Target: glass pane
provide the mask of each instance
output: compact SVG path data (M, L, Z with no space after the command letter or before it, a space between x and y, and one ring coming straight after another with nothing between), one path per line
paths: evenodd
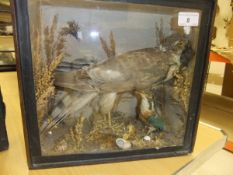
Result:
M81 153L111 152L138 149L171 147L182 145L185 133L190 93L195 63L195 55L199 32L198 24L188 27L178 26L179 12L186 12L197 17L185 18L184 23L188 23L192 20L200 21L201 12L197 10L127 3L96 1L76 1L72 0L66 1L32 1L28 3L29 11L33 62L35 89L37 104L38 121L40 130L41 147L43 155L57 155Z

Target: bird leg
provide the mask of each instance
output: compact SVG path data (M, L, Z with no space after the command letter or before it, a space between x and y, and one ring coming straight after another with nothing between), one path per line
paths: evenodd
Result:
M111 126L111 118L112 120L111 113L112 111L114 106L116 97L117 97L117 93L113 92L105 94L104 94L101 99L99 103L100 107L100 111L102 115L103 114L105 118L105 121L108 121L109 126Z
M112 121L111 112L109 112L107 116L108 116L108 123L110 127L112 126L112 122L111 119Z
M113 126L112 125L112 123L111 119L112 121L111 112L109 112L105 115L104 116L104 120L108 122L109 127Z
M118 105L120 102L120 101L122 94L118 94L116 98L113 106L112 111L115 111L117 109Z

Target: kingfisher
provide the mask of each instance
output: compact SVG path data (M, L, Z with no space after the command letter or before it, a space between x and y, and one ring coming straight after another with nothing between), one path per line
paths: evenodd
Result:
M155 103L153 102L153 98L149 97L148 98L148 94L141 92L136 91L135 93L137 97L139 102L138 105L138 118L144 123L150 127L152 127L152 130L156 130L163 131L165 128L165 122L163 117L159 115L155 108Z

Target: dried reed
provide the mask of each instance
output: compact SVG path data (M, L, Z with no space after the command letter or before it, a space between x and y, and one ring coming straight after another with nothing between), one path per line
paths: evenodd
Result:
M41 20L37 30L34 30L33 35L34 41L32 44L33 66L34 81L35 89L35 93L37 105L38 119L42 119L48 111L49 103L51 97L53 97L55 89L54 84L54 71L63 58L64 54L63 52L64 46L65 41L64 36L57 32L57 25L58 17L54 16L51 26L46 26L43 31L41 27ZM44 33L44 38L42 38L42 32Z
M110 43L110 48L107 43L101 36L99 37L101 45L104 51L108 58L112 58L115 57L116 53L116 45L113 33L111 30L109 37Z
M76 124L73 128L70 129L70 135L73 143L75 143L76 147L75 145L75 149L79 150L79 152L82 148L83 134L83 129L85 118L81 115L78 120Z
M157 21L155 24L155 29L156 43L158 47L160 44L163 44L165 38L165 34L163 32L164 28L163 30L164 23L163 25L163 20L161 17L160 21L160 25L158 25Z
M176 91L174 92L177 92L179 97L183 103L185 108L185 111L188 111L189 97L191 87L191 83L189 78L188 77L190 76L187 71L181 72L177 71L179 72L175 72L174 77L175 77L174 86L174 87Z

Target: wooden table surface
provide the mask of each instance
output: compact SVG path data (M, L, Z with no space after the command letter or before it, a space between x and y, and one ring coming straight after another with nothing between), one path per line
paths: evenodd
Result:
M23 134L21 114L19 102L19 95L18 90L17 77L15 72L10 72L6 73L0 73L0 83L3 94L3 97L6 104L7 121L6 119L10 147L8 151L0 152L0 175L69 175L90 175L88 174L97 175L126 175L130 174L135 175L155 175L153 174L166 175L172 174L183 166L195 158L204 150L205 150L212 144L222 137L222 133L210 127L200 124L199 125L196 143L195 148L193 153L185 156L174 157L170 158L165 158L145 160L127 162L103 164L83 166L70 167L50 169L34 170L28 170L25 149Z

